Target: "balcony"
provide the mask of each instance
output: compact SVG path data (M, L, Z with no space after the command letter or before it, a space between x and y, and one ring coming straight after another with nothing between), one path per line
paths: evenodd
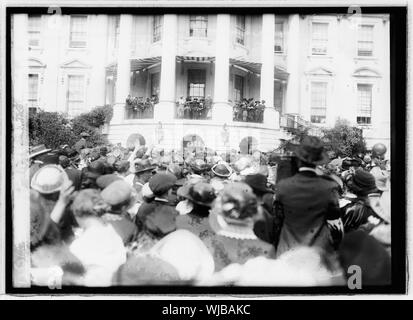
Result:
M192 98L188 97L185 99L181 98L180 100L176 102L175 117L177 119L202 120L211 120L212 103L212 99L207 97L206 99L202 98L198 99L199 98Z
M315 125L296 114L285 114L281 116L280 117L280 127L281 127L293 134L296 134L305 130L308 130L308 134L311 135L321 137L323 134L322 128L315 126Z
M265 102L256 101L252 98L248 99L243 99L242 101L236 102L233 108L233 121L242 122L263 123L263 119L265 106Z
M126 99L125 110L125 119L153 119L154 115L154 105L158 103L158 98L155 96L150 98L138 97L133 97L129 95Z

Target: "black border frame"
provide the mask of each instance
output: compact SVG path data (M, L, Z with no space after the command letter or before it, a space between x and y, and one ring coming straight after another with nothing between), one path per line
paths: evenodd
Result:
M11 178L11 158L5 159L6 171L5 201L6 223L6 253L5 292L9 294L111 294L147 295L158 294L185 294L190 295L213 294L252 294L256 295L317 294L402 294L406 293L406 231L407 227L406 222L407 211L406 200L406 101L407 63L406 59L407 41L407 6L386 6L366 7L361 6L362 14L389 14L390 32L390 79L391 133L391 162L392 166L391 177L392 182L391 197L392 226L392 284L388 286L374 286L364 287L359 290L353 290L343 287L205 287L175 286L154 286L93 288L66 286L59 290L52 290L44 287L16 288L12 287L13 251L12 197L11 192L12 185ZM186 7L182 8L158 7L68 7L61 6L62 14L124 14L147 15L171 13L182 14L196 13L211 14L221 13L254 15L266 13L311 15L316 14L348 14L348 7L214 7ZM12 97L11 60L11 15L18 13L35 14L48 14L47 7L20 7L6 6L6 108L5 112L6 120L6 155L12 155L12 130L13 126L11 114Z

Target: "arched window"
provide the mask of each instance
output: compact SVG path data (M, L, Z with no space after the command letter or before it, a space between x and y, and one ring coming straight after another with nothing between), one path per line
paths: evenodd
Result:
M129 136L126 143L127 148L131 148L131 149L135 147L136 143L138 142L141 146L146 144L145 138L140 134L136 133L134 133Z

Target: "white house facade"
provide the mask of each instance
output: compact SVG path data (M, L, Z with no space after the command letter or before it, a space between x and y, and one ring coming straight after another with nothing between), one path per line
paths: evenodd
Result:
M298 126L307 126L316 134L318 128L333 126L338 118L346 119L363 130L363 135L370 147L377 142L383 142L390 149L390 63L389 20L387 15L366 15L350 18L345 15L286 15L268 14L244 16L225 14L199 15L121 15L19 15L19 19L13 19L13 29L18 31L19 38L13 37L13 76L27 91L13 97L29 107L52 111L66 112L71 116L87 111L96 106L113 105L114 115L107 132L110 142L126 145L136 139L147 144L158 144L178 150L187 145L205 146L221 151L233 149L249 152L255 148L266 151L277 147L280 138L288 138L290 131Z

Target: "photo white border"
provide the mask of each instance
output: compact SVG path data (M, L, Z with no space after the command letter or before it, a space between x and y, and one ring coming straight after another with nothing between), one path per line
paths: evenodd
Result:
M149 0L136 1L132 0L122 0L114 1L96 0L74 1L70 0L50 1L39 0L35 1L7 0L0 3L0 35L1 43L5 44L6 6L21 7L54 7L58 6L107 7L227 7L317 7L340 7L356 5L365 6L383 6L388 7L408 5L407 30L408 39L407 48L411 48L413 43L413 13L411 9L412 2L396 0L391 2L383 0L331 1L322 0L318 1L303 0L299 1L291 0L278 1L270 0L253 1L241 0L228 1L224 0L161 0L157 1ZM30 295L32 299L74 299L78 298L95 300L96 299L135 299L150 300L154 299L177 300L200 299L206 300L213 299L225 300L240 299L253 299L257 297L264 300L281 299L292 300L290 299L308 300L316 298L321 298L329 300L344 299L355 299L359 300L370 299L386 300L403 299L412 299L411 293L413 288L412 282L408 280L408 295L340 295L294 296L282 295L278 296L264 295L232 295L228 296L207 294L203 295L131 295L80 295L54 296L40 295L36 296ZM5 215L6 211L5 204L5 162L11 160L5 153L5 110L6 106L5 95L6 82L5 45L0 45L1 64L0 69L0 77L1 121L0 125L1 139L0 145L1 149L0 158L1 167L0 176L1 183L0 188L1 195L0 206L0 223L1 227L0 236L0 299L20 299L21 296L4 295L5 289ZM410 104L413 87L411 80L411 55L408 51L407 58L407 85L406 136L407 168L411 167L412 161L411 141L413 132L413 126L411 122L411 109ZM407 170L406 185L407 215L406 219L407 225L406 233L407 237L406 246L408 258L413 256L413 242L410 235L413 230L413 223L409 216L413 194L412 188L410 188L413 177L413 170ZM407 279L413 268L411 262L408 266Z

